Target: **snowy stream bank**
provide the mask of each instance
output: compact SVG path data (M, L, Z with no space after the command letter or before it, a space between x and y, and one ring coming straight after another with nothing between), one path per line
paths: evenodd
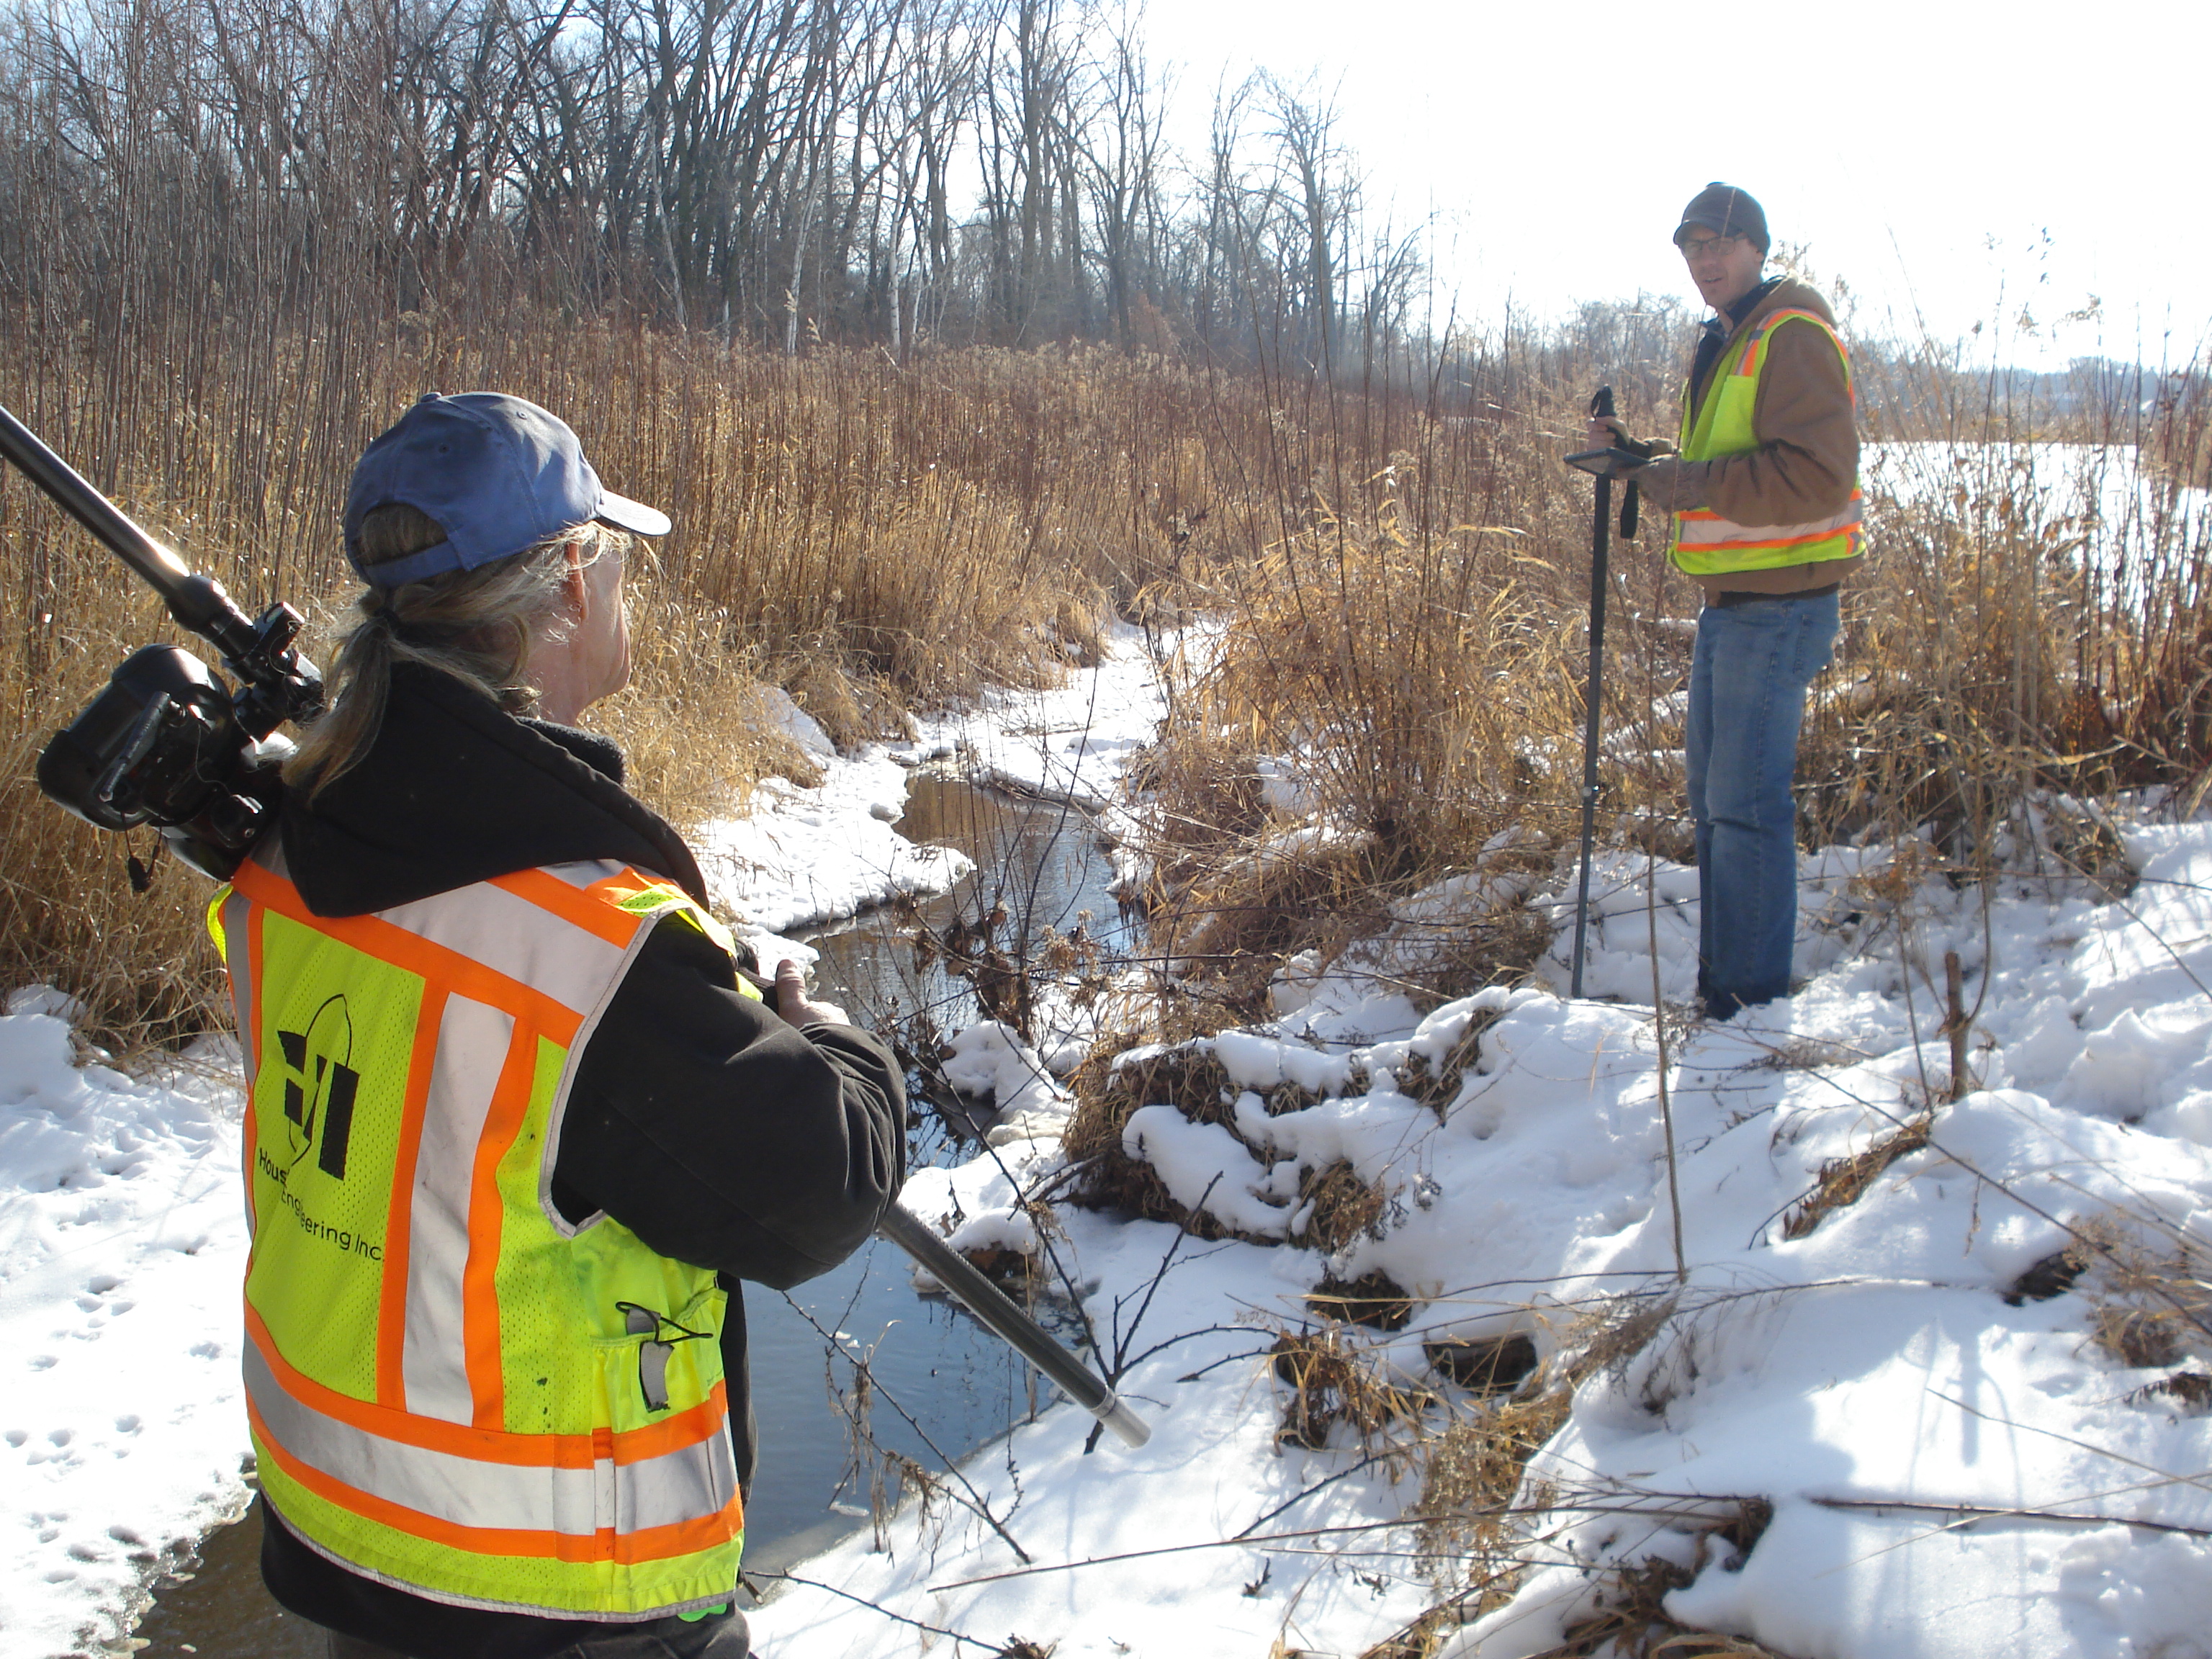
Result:
M2046 1265L2084 1231L2143 1270L2204 1239L2212 1183L2212 828L2150 800L2104 811L2054 801L2018 842L2105 849L2104 886L2052 860L2000 883L1954 887L1923 842L1827 848L1802 860L1802 988L1794 1001L1713 1028L1653 1022L1652 986L1680 995L1695 934L1695 879L1675 866L1620 857L1603 865L1589 983L1614 1001L1566 1002L1558 945L1533 985L1419 1009L1397 988L1443 926L1517 892L1571 933L1571 873L1493 848L1468 873L1406 904L1390 933L1285 981L1272 1025L1216 1036L1182 1059L1212 1096L1143 1100L1123 1151L1232 1236L1200 1243L1165 1224L1056 1207L1042 1230L1014 1200L1058 1170L1064 1097L1030 1057L988 1027L963 1039L965 1075L1025 1096L1018 1131L969 1165L917 1174L905 1201L966 1245L1052 1250L1155 1435L1142 1451L1085 1448L1087 1419L1059 1407L969 1462L964 1484L807 1564L754 1620L771 1659L1001 1651L1015 1637L1075 1656L1364 1653L1465 1583L1462 1564L1423 1559L1419 1468L1341 1422L1286 1440L1275 1334L1315 1323L1308 1291L1381 1273L1407 1298L1399 1329L1343 1334L1363 1367L1478 1427L1496 1409L1432 1370L1425 1343L1518 1334L1559 1366L1608 1326L1616 1357L1578 1371L1563 1427L1531 1461L1521 1497L1529 1570L1510 1600L1439 1638L1452 1659L1517 1659L1554 1645L1636 1570L1682 1626L1741 1634L1790 1657L2210 1655L2212 1437L2204 1332L2098 1259L2066 1289ZM238 1502L236 1098L219 1074L135 1080L71 1061L66 1023L33 996L0 1022L0 1498L21 1544L0 1577L0 1649L38 1658L114 1639L155 1556ZM1001 700L965 734L1003 776L1104 799L1158 711L1142 647L1126 638L1105 666L1049 699ZM829 883L802 850L896 805L899 758L871 755L883 782L784 796L771 819L718 831L722 890L767 930L794 927L866 882L943 878L878 849ZM1374 1200L1370 1222L1328 1249L1313 1236L1309 1176L1342 1166ZM1969 1091L1954 1102L1942 993L1945 953L1959 954L1970 1009ZM1866 1170L1855 1195L1805 1203L1849 1159ZM2133 1306L2149 1321L2118 1352L2094 1338ZM1660 1106L1673 1121L1682 1273Z

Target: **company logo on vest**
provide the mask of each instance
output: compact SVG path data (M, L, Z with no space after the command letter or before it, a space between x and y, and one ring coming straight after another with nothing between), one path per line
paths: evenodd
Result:
M279 1030L277 1036L285 1069L283 1098L291 1149L288 1167L295 1166L319 1143L317 1167L334 1179L343 1180L359 1075L351 1064L354 1032L343 994L330 997L317 1011L304 1032Z

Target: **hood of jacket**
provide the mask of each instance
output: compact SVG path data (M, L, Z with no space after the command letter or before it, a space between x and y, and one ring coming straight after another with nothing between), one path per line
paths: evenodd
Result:
M672 879L702 904L707 896L696 863L674 829L621 787L622 755L616 744L594 734L510 715L476 690L436 670L396 664L380 732L364 757L309 804L288 795L278 825L289 875L317 915L351 915L384 909L520 870L577 860L609 859Z
M1796 277L1785 275L1775 279L1772 288L1735 323L1729 334L1731 339L1766 316L1784 309L1810 311L1832 327L1836 326L1834 315L1826 298L1810 286Z

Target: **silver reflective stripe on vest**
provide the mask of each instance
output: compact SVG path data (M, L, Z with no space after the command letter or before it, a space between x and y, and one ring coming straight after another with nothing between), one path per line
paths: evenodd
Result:
M251 949L248 930L252 902L233 889L220 907L221 924L223 932L225 963L231 984L236 1030L240 1032L245 1084L250 1092L258 1073L259 1032L252 1016L254 1006Z
M489 884L481 884L377 913L379 919L476 961L547 996L581 1015L590 1011L625 962L626 951L556 917L528 900Z
M473 1401L465 1367L463 1277L469 1250L468 1223L475 1160L498 1080L513 1040L516 1021L501 1010L453 995L444 1007L414 1170L408 1228L407 1286L403 1363L407 1410L465 1425L474 1420Z
M623 1466L605 1458L588 1468L569 1468L506 1463L459 1456L370 1433L317 1411L290 1395L280 1385L253 1342L246 1343L243 1367L247 1393L269 1435L285 1454L355 1490L455 1526L556 1533L585 1538L610 1529L621 1535L721 1514L736 1495L734 1462L726 1426L694 1445Z

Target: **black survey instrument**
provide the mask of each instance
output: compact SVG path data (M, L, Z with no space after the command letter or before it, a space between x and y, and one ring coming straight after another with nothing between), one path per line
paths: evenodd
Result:
M291 606L277 602L250 619L213 579L191 572L175 553L156 542L3 409L0 409L0 449L35 485L155 589L177 622L215 647L236 683L234 690L191 653L175 646L149 645L131 654L91 703L46 744L36 775L42 792L74 814L102 829L124 830L150 823L185 863L219 880L233 872L274 816L281 746L268 744L283 724L310 721L322 709L321 675L295 646L303 619Z

